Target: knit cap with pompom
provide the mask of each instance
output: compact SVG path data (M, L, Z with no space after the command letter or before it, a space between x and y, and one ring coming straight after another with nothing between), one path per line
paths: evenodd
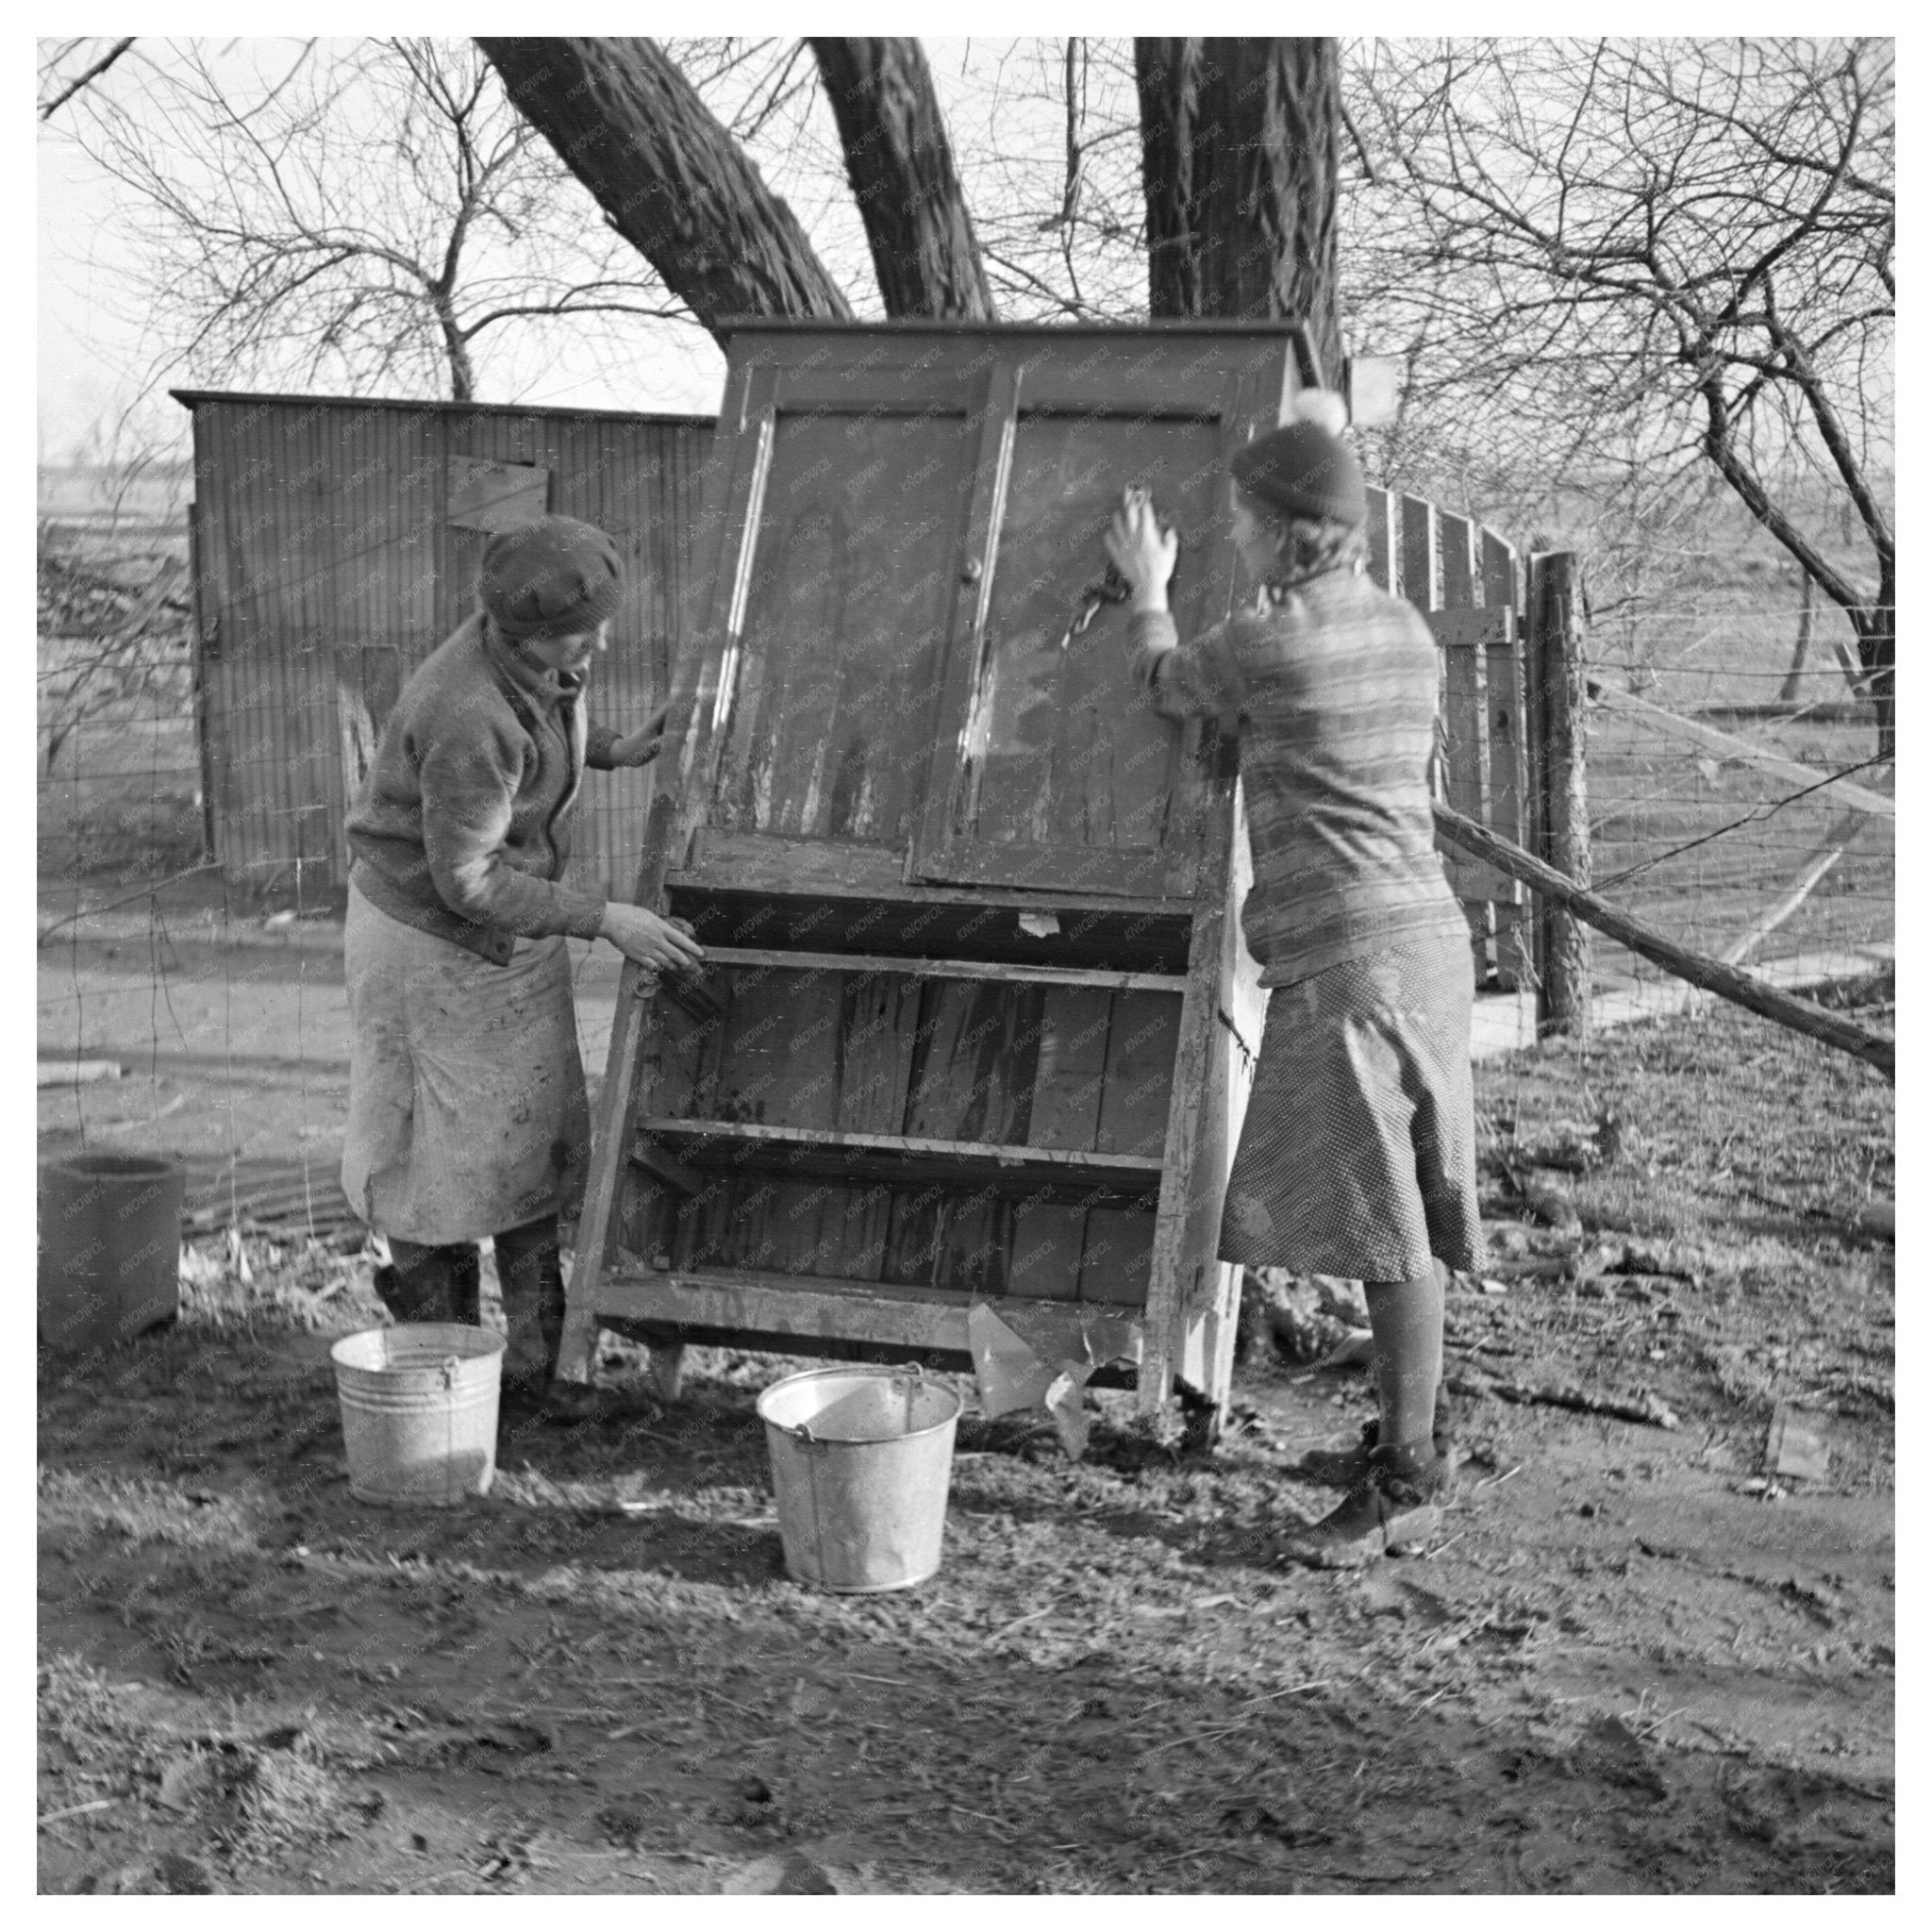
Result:
M1340 438L1346 422L1346 408L1341 396L1331 391L1314 390L1298 392L1291 405L1293 421L1242 446L1231 458L1230 471L1241 491L1280 513L1359 526L1366 519L1365 486L1358 460Z
M624 561L614 540L592 525L565 516L547 516L522 527L493 536L486 548L479 572L478 593L482 608L508 639L523 641L585 634L614 615L621 602L624 584Z

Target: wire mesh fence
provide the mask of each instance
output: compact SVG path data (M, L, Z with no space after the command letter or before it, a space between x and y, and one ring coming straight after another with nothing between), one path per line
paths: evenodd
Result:
M1877 723L1842 616L1813 611L1796 596L1787 601L1688 600L1643 612L1591 639L1591 669L1598 687L1588 727L1588 776L1594 891L1679 943L1709 957L1742 964L1785 986L1842 987L1889 976L1894 940L1894 822L1890 812L1890 761L1879 756ZM1662 972L1606 941L1598 943L1593 974L1601 994L1645 988L1666 1004L1682 996Z

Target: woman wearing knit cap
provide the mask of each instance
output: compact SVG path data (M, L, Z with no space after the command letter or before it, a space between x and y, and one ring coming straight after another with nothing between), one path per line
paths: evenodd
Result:
M1357 1564L1427 1541L1453 1474L1453 1448L1439 1411L1445 1265L1466 1271L1480 1266L1469 1039L1474 977L1467 924L1435 850L1429 783L1440 664L1432 635L1417 612L1363 575L1365 501L1360 467L1342 442L1340 398L1316 395L1298 407L1298 420L1244 446L1230 464L1235 545L1261 590L1257 606L1182 646L1165 595L1176 551L1143 500L1132 497L1108 530L1108 552L1132 587L1133 675L1155 707L1169 716L1215 715L1237 722L1255 879L1242 910L1244 935L1273 995L1221 1228L1220 1256L1232 1263L1362 1279L1372 1324L1380 1410L1340 1507L1289 1535L1290 1553L1326 1566Z
M345 825L352 861L344 953L351 1024L350 1099L341 1180L356 1211L388 1238L391 1262L377 1271L376 1288L398 1321L479 1321L478 1239L492 1236L510 1339L505 1376L510 1402L542 1397L554 1375L565 1308L557 1219L581 1201L590 1127L565 936L604 939L649 971L686 969L703 956L689 935L653 912L564 884L572 816L584 770L644 765L658 754L663 711L630 737L588 722L584 687L623 594L623 558L607 534L573 518L551 517L491 539L479 571L479 607L405 684Z

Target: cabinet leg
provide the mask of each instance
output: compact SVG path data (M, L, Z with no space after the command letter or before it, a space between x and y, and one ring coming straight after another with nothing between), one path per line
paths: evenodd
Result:
M1182 1414L1182 1446L1187 1453L1208 1454L1219 1444L1227 1418L1227 1407L1224 1395L1219 1399L1197 1391L1186 1382L1176 1380L1175 1390Z
M558 1380L587 1385L591 1376L593 1356L599 1330L593 1316L588 1308L573 1301L568 1303L558 1346L555 1373Z
M651 1388L658 1399L667 1404L676 1402L680 1392L686 1346L681 1341L649 1345L646 1373Z

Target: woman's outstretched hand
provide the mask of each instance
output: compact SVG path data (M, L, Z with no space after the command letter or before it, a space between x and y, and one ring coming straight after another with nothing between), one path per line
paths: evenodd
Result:
M608 758L613 768L641 767L656 759L663 746L663 732L670 708L668 702L657 709L640 731L616 741L609 749Z
M1132 608L1138 610L1166 610L1167 586L1178 559L1179 539L1176 532L1162 530L1147 493L1138 490L1128 491L1121 509L1114 513L1103 540L1112 563L1132 588Z
M651 973L690 971L703 962L703 949L691 936L678 924L638 906L608 902L600 924L598 932L631 960Z

